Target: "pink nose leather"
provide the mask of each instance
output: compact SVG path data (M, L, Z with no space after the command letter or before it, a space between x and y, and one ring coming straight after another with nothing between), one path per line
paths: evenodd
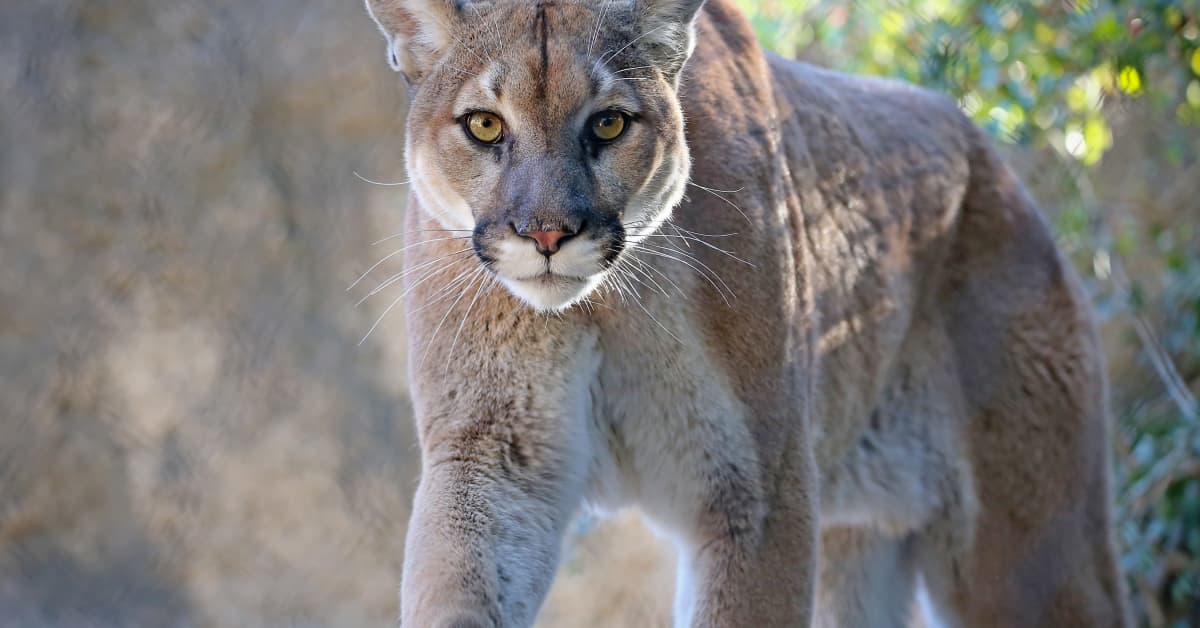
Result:
M559 242L568 234L564 231L558 230L550 230L548 231L531 231L523 235L535 241L539 252L544 253L553 253L557 251L559 247Z

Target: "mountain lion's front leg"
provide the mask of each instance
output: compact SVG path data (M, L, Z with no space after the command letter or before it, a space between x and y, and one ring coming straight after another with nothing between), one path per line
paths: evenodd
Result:
M508 334L509 343L498 348L460 347L455 362L444 370L445 352L414 372L423 467L406 541L401 600L402 625L406 628L475 628L524 627L532 624L555 573L564 529L579 502L589 454L585 424L587 360L591 352L583 334L523 334L520 325L490 323L485 328ZM484 330L464 331L464 337Z
M811 454L803 447L796 447L778 466L765 474L762 483L764 501L760 504L751 503L733 493L725 503L716 503L702 520L696 540L682 547L675 608L675 627L806 626L811 624L817 547L815 487Z

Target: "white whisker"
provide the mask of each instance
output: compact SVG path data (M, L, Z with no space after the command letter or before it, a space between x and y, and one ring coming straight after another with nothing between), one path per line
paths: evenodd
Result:
M663 224L670 224L673 228L698 237L730 237L739 235L739 232L733 232L718 234L703 233L689 230L679 226L673 222L667 221ZM622 223L622 226L627 229L635 228L649 224L647 221L632 221L628 223Z
M445 267L436 268L420 278L417 282L404 291L390 303L359 342L358 345L361 346L395 306L401 302L406 296L427 280L437 275L450 266ZM471 271L464 271L464 274Z
M606 0L606 2L602 5L600 13L596 21L596 27L594 31L588 47L587 56L591 56L595 44L602 27L604 18L612 0Z
M346 291L351 290L370 274L374 270L382 264L393 257L405 251L414 247L429 244L434 242L464 239L459 237L446 237L427 240L407 245L387 255L371 266L364 272L352 283L347 287Z
M442 66L458 73L477 78L479 74L472 72L453 66L446 64Z
M638 264L630 267L631 270L639 273L643 276L665 297L670 298L670 294L652 277L643 267L645 263L633 256L629 256L629 259Z
M389 187L390 186L401 186L410 184L412 180L408 180L396 182L381 182L372 180L365 177L353 170L352 174L359 179L367 183L379 186Z
M495 284L495 280L494 276L489 277L486 273L479 282L479 286L476 290L475 294L468 306L459 325L448 352L446 364L444 368L444 373L448 371L453 358L456 345L472 310L482 294L485 287L489 287Z
M424 229L420 230L402 231L382 238L371 243L370 246L374 246L403 236L407 233L449 232L452 233L456 232L463 233L473 233L472 230L437 229ZM457 236L458 238L466 240L472 236Z
M746 220L748 224L753 225L753 223L746 213L736 204L727 198L721 195L721 193L726 193L731 194L741 191L740 189L732 191L717 190L700 185L689 181L688 184L705 191L720 199L727 204L732 207Z
M688 299L687 293L668 275L663 271L655 266L631 254L629 258L637 263L645 269L656 273L675 288L676 290L683 298Z
M620 274L614 270L614 272L610 273L605 284L611 286L616 292L622 303L626 303L626 295L621 282Z
M670 254L644 248L644 245L638 245L642 250L648 254L674 260L683 264L694 270L712 286L729 306L730 303L722 287L715 282L709 276L698 267L685 260Z
M440 274L450 266L433 268L425 274L421 276L410 286L401 292L385 310L385 314L389 310L397 303L427 281ZM364 298L356 307L366 300Z
M681 238L684 237L678 226L673 223L669 223L669 220L668 223L672 228ZM691 247L690 242L687 242L685 238L685 243L689 248Z
M650 35L671 25L669 24L665 24L645 32L631 40L615 52L602 58L598 63L598 64L602 66L641 39Z
M636 278L625 268L618 268L617 271L621 278L621 280L628 289L636 301L641 301L642 297L636 286L632 280Z
M664 325L655 317L650 312L643 304L636 300L635 303L655 324L673 339L681 344L685 344L680 338Z
M498 17L493 13L492 18L492 22L488 24L488 28L496 44L497 48L503 50L504 46L498 31ZM477 3L471 3L471 7L475 12L477 17L482 20L482 14Z
M648 276L642 271L634 266L626 266L625 273L629 278L645 287L651 291L657 291L669 298L669 294L655 281L651 277L649 284L633 271L638 271L644 276Z
M437 290L430 296L431 298L424 304L411 311L410 315L420 312L447 299L452 297L454 293L454 289L474 279L476 275L477 268L463 271L443 287Z
M390 286L402 280L407 276L421 269L430 267L443 260L457 256L467 257L469 253L473 252L473 249L467 248L423 262L417 265L402 271L388 278L373 289L356 304L356 307L364 302L369 298ZM447 267L451 264L462 260L454 260L454 262L447 263Z
M714 234L698 232L689 230L674 223L671 223L673 228L682 232L699 237L715 237L720 238L737 236L740 232L732 232L720 234Z
M662 246L646 243L643 244L646 246L652 247L661 251L670 251L684 256L684 257L693 261L700 265L722 284L729 292L732 297L733 292L719 274L697 257L673 246Z
M406 232L395 233L370 243L370 246L376 246L382 243L390 241L404 236ZM446 232L461 231L466 232L469 230L415 230L410 233L429 232L439 231L442 232ZM472 236L466 235L462 236L456 236L449 239L470 240Z
M379 316L366 333L358 342L358 346L362 346L373 332L395 306L400 302L403 297L397 297L384 309L383 313Z
M416 367L418 371L422 366L437 337L440 330L451 313L461 300L465 297L467 290L463 290L447 309L432 333L419 361ZM485 268L481 266L477 269L477 273L486 272Z
M687 182L691 185L716 193L733 194L742 192L745 188L744 186L733 190L726 190L709 187L698 184L692 181Z
M682 239L689 248L691 248L690 242L692 241L718 252L748 266L756 268L756 265L740 257L725 249L716 246L701 239L680 234L674 236L667 234L647 234L646 238L655 237L664 238L670 241L675 238Z

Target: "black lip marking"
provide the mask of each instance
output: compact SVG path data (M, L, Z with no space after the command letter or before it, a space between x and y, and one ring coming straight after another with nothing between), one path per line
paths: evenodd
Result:
M608 236L610 241L609 246L605 247L603 259L607 266L612 266L623 251L625 247L626 239L626 233L624 228L619 222L611 227L611 232Z
M487 252L487 248L483 241L487 238L487 231L491 221L478 221L473 232L472 243L472 249L477 258L479 258L483 265L490 270L496 259Z

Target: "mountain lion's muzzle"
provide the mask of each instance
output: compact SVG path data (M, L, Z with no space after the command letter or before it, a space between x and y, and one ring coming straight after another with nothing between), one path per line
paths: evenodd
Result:
M619 211L598 207L589 191L586 175L564 159L538 156L511 167L500 195L500 203L480 216L473 233L473 247L480 260L512 289L529 295L535 302L544 300L547 308L553 307L566 293L586 289L614 262L624 247L625 231L621 224Z

